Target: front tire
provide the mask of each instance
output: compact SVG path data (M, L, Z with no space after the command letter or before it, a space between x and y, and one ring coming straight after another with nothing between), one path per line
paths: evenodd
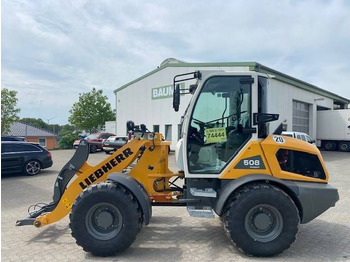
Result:
M225 207L223 217L224 226L227 234L238 248L248 255L263 257L276 255L283 252L295 241L299 226L299 215L298 210L292 199L283 191L276 187L268 184L251 184L244 187L233 195Z
M72 208L70 216L70 227L72 232L72 236L76 239L76 243L84 249L84 251L89 252L96 256L112 256L127 249L134 241L142 225L141 211L137 201L134 197L128 190L121 186L111 182L103 182L89 187L82 192L76 200Z

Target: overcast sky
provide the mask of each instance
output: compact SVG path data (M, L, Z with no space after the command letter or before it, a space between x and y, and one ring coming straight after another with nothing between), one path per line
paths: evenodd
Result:
M62 124L68 123L69 110L82 92L89 92L93 87L103 89L114 109L115 105L113 90L156 68L165 59L171 57L188 62L257 62L350 99L350 1L342 0L328 1L324 0L304 1L283 0L229 1L212 0L190 1L186 0L168 1L107 1L61 0L57 1L1 0L2 18L1 16L2 86L18 92L18 105L21 109L20 117L42 118L46 122Z

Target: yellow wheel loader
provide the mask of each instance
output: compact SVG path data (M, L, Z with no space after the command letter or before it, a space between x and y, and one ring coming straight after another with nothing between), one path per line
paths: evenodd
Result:
M134 241L142 226L150 223L153 206L186 206L190 216L210 218L216 215L221 217L226 232L236 246L246 254L256 256L271 256L281 253L295 241L300 223L307 223L334 205L339 200L338 191L328 184L329 175L319 150L314 146L303 141L281 135L282 129L281 124L272 134L268 134L268 122L278 120L278 115L266 112L267 75L255 72L222 72L198 71L179 75L174 78L173 108L178 111L181 97L185 93L193 96L182 118L182 137L176 146L176 163L180 170L177 174L168 170L168 150L170 142L164 141L161 134L148 131L145 125L135 126L130 120L127 124L128 130L133 133L134 138L98 165L92 166L86 162L89 152L87 143L83 139L72 159L61 169L54 186L53 202L42 206L35 206L27 218L17 221L17 225L33 225L37 227L47 226L70 214L70 227L75 240L85 251L97 256L109 256L114 255L128 248ZM193 84L186 90L180 90L180 82L190 80Z

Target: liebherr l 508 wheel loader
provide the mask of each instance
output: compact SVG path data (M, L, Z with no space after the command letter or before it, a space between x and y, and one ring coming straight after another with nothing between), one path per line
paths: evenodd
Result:
M88 155L88 144L83 140L73 157L61 170L54 185L54 193L52 202L31 212L27 218L17 221L17 225L33 225L37 227L43 227L58 221L70 213L70 228L77 243L86 251L98 256L110 256L127 249L134 241L143 224L148 225L151 219L152 206L162 205L173 206L186 206L190 215L197 217L221 217L225 230L236 246L246 254L256 256L271 256L280 253L289 247L296 238L300 223L307 223L334 205L339 200L338 191L327 183L329 176L319 150L306 142L288 137L281 136L281 126L272 134L267 134L267 122L278 120L278 115L266 113L266 75L255 72L196 72L175 76L174 81L173 108L178 111L182 92L179 82L189 80L197 82L185 92L193 96L182 118L182 136L176 147L176 161L180 171L175 174L168 169L168 149L170 142L163 141L161 133L149 132L144 125L136 129L132 122L128 122L128 130L136 137L96 166L91 166L86 162ZM179 179L183 179L183 183L177 183Z

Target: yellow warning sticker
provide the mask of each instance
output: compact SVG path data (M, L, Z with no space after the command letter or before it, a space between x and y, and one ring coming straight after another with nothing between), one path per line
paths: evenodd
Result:
M206 143L212 143L225 142L227 141L226 132L226 128L224 127L220 128L211 128L205 129Z

